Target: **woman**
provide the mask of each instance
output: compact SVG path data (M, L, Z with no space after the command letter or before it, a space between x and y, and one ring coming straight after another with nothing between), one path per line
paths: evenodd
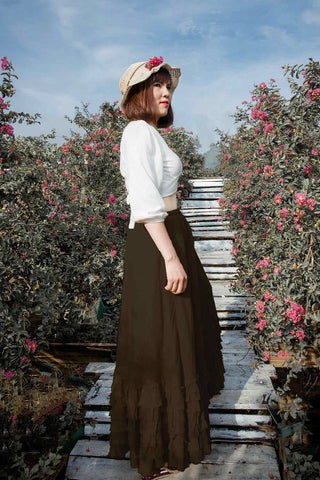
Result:
M121 108L130 122L124 130L121 142L120 170L125 180L131 212L125 247L123 293L118 336L117 356L111 394L111 426L109 458L122 459L129 450L131 466L137 468L143 479L155 478L184 469L191 463L199 463L210 450L208 405L211 397L220 391L224 383L224 370L221 353L220 330L210 284L195 251L191 228L177 205L177 182L182 170L181 159L168 147L156 127L168 127L174 122L170 98L179 81L180 69L171 67L160 58L155 57L148 62L141 62L131 65L119 81L122 97Z

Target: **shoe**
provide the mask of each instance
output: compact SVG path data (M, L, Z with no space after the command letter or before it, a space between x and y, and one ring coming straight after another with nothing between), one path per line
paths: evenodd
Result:
M141 480L152 480L160 478L162 478L167 475L169 475L172 473L178 473L178 470L174 471L167 468L161 468L160 471L160 473L154 474L151 476L142 476L141 474Z

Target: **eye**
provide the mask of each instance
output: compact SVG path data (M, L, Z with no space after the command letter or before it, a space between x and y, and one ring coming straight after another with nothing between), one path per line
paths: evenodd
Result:
M167 84L167 89L170 91L172 88L171 82L170 84Z

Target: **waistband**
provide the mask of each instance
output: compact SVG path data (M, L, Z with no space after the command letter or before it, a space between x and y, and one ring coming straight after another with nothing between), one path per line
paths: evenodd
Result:
M180 207L177 208L173 210L169 211L165 212L169 215L181 213L181 211Z

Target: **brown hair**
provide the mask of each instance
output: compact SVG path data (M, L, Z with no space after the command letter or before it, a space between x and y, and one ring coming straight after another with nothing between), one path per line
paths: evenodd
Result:
M144 120L147 122L153 121L154 115L151 106L151 86L154 81L165 81L169 78L171 79L169 72L165 68L161 68L158 72L153 74L145 81L132 86L129 92L123 109L126 116L129 120ZM166 116L159 118L157 125L160 128L166 128L172 125L173 121L173 111L171 105L170 105Z

